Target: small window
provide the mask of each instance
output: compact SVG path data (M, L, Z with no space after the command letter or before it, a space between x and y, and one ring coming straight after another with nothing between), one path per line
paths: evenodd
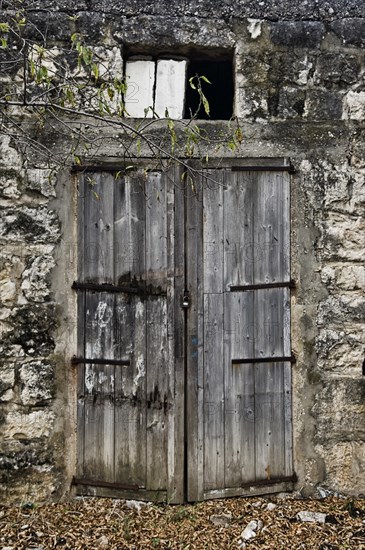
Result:
M151 118L156 117L163 118L168 114L172 118L178 119L195 117L199 119L228 120L233 116L233 101L234 91L232 59L215 59L211 57L203 58L161 55L157 58L144 55L132 55L125 60L125 74L128 88L125 97L125 105L128 116L138 118L146 117ZM200 80L203 92L208 101L210 111L208 115L200 101L199 93L191 85L191 81L195 76L206 77Z
M233 76L232 61L225 61L202 60L198 61L190 61L188 65L186 91L184 118L191 118L192 114L197 113L197 119L229 120L233 114L233 99L234 95ZM193 90L189 83L190 78L196 75L205 76L211 84L201 81L202 90L208 101L210 108L210 116L207 115L202 105L199 106L199 97L195 90Z

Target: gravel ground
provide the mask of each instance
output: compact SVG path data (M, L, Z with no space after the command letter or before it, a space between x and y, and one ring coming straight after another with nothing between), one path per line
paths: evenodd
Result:
M365 500L352 500L333 497L319 500L284 498L255 498L217 500L181 506L144 504L130 501L94 498L79 498L69 502L45 505L25 504L20 507L0 507L0 550L93 549L230 549L234 548L287 550L302 549L334 550L341 549L365 549ZM299 521L297 514L306 511L316 512L315 522ZM240 536L250 522L255 536L245 542Z

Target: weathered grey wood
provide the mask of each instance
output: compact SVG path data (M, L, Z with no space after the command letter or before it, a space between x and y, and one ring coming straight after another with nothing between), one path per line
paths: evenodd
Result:
M284 319L286 300L288 289L282 288L275 288L273 289L261 289L253 291L254 295L254 304L255 326L256 336L253 357L257 358L262 357L281 357L285 355L285 351L289 351L284 347Z
M116 368L115 387L115 481L121 483L134 483L142 487L146 487L146 396L145 379L146 357L146 326L145 303L137 296L120 295L116 297L116 308L114 332L117 344L116 353L120 359L129 358L131 362L129 366Z
M293 437L292 414L292 367L290 363L287 362L283 364L283 379L284 401L284 439L285 443L284 447L285 465L285 475L288 476L292 475L293 471Z
M206 176L203 180L204 191L203 194L203 233L204 265L203 273L204 277L203 283L204 293L223 293L223 267L224 263L223 252L223 239L224 235L223 214L223 192L225 183L225 171L218 171L206 170Z
M225 406L223 344L223 294L208 294L204 295L204 418L204 490L224 488L225 476L225 441L224 424Z
M90 291L80 292L79 313L86 330L79 334L79 354L86 357L130 360L129 366L87 365L80 367L78 428L81 432L78 450L78 476L139 486L141 491L114 490L113 494L153 495L176 503L184 499L183 480L186 466L188 500L248 494L261 494L289 487L290 483L244 488L241 484L292 475L291 368L289 363L232 364L232 359L290 355L290 294L287 288L262 289L243 292L228 292L231 286L289 280L289 176L285 173L249 171L233 172L224 168L204 173L205 191L200 178L195 179L196 194L189 183L182 190L180 172L176 167L165 174L155 171L147 172L142 168L116 181L113 174L90 174L96 183L83 189L86 199L80 207L80 261L79 280L133 285L165 292L166 296L143 296ZM184 287L190 292L190 308L184 312L180 306ZM90 487L87 494L111 494L108 487ZM187 443L187 461L184 465L184 435Z
M293 490L293 482L283 482L281 483L277 483L264 486L262 485L258 486L252 485L252 487L244 488L232 487L234 488L227 488L223 490L209 491L203 494L203 499L207 500L219 498L228 498L238 496L251 496L288 492Z
M283 378L283 363L255 364L255 429L256 461L256 480L260 480L274 478L279 478L285 475L285 438L284 405Z
M184 285L184 196L181 178L182 169L176 165L165 177L165 184L167 188L167 247L168 257L167 302L167 338L168 348L167 352L168 392L169 399L173 406L167 410L168 422L168 456L167 460L168 474L168 501L172 503L183 502L184 498L184 382L185 336L184 313L181 303Z
M89 172L84 175L84 195L82 199L84 202L84 229L85 233L84 244L84 277L86 281L101 283L113 283L114 243L114 236L113 227L114 217L113 213L114 191L114 177L112 174L94 173Z
M254 283L265 282L290 281L289 254L289 241L290 237L289 228L289 174L270 172L258 172L255 174L257 191L253 207L254 229L257 246L257 260L254 264Z
M254 231L254 222L252 216L253 202L253 198L256 193L255 182L256 175L249 172L234 172L227 175L227 184L224 193L224 283L226 291L231 286L253 283L254 262L257 254L256 241L256 237Z
M187 497L189 501L195 501L201 499L203 494L203 483L204 475L203 468L204 452L203 425L204 403L203 368L203 317L204 319L202 286L203 272L203 245L202 238L203 206L201 188L201 179L197 178L195 182L195 193L187 183L185 192L186 198L186 284L190 294L190 306L187 311L187 335L186 352L187 356L186 405L187 464Z
M116 180L114 188L114 279L115 284L120 284L132 282L142 284L145 280L145 218L146 200L145 196L146 176L142 170L128 172L122 180Z
M169 393L167 370L167 299L163 297L157 298L149 298L146 303L147 341L146 388L147 396L147 424L146 428L147 440L147 457L151 457L147 462L147 488L157 490L167 488L167 442L168 424L167 411L172 405ZM146 284L166 290L167 284L167 191L164 179L161 172L149 172L146 188L147 199L146 206Z
M130 366L116 371L115 391L116 395L115 420L115 466L117 482L135 483L141 487L145 487L147 482L146 461L146 334L146 302L139 297L121 294L116 296L116 311L114 329L114 346L119 359L130 359ZM116 284L136 284L144 289L145 283L145 225L146 221L145 176L141 170L129 174L115 185L114 218L115 251L114 278Z
M225 466L226 474L225 479L226 487L240 487L241 483L255 479L255 419L254 412L255 404L254 381L254 365L231 364L233 358L253 357L254 347L254 342L256 331L254 323L254 293L250 291L243 293L233 293L229 292L225 294L224 318L225 352L225 400L226 404L225 423L225 453L226 461Z
M123 489L99 487L83 485L77 485L77 494L85 496L106 497L137 500L156 503L161 502L166 503L168 499L167 491L161 491L135 490Z

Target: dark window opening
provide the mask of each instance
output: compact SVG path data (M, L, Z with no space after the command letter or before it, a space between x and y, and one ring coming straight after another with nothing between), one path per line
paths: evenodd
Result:
M214 61L209 59L197 61L190 59L187 70L187 76L184 118L190 118L194 116L199 119L228 120L232 117L233 113L234 84L233 79L233 69L231 60ZM210 116L205 111L203 105L199 105L199 94L190 85L189 79L195 75L204 76L212 83L209 84L201 80L202 90L208 101L210 110Z

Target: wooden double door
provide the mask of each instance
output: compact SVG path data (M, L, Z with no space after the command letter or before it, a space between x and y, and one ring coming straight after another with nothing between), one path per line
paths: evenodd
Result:
M78 353L74 360L78 373L78 460L74 483L79 494L105 495L168 502L196 501L216 497L267 493L291 489L293 480L292 458L290 314L290 237L289 166L283 159L260 160L260 167L243 161L195 171L176 166L164 171L151 169L141 161L135 168L122 171L103 168L86 169L79 173L79 260L78 279L73 286L78 294Z

